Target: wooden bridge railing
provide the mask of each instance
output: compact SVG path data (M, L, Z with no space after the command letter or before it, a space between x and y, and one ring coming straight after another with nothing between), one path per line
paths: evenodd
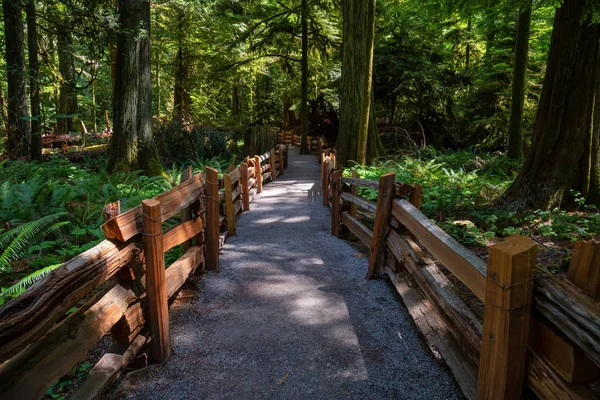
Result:
M341 176L343 171L335 169L335 155L322 153L323 203L332 209L332 234L337 236L346 230L370 248L368 279L387 273L434 353L442 357L453 373L465 396L470 399L519 399L524 383L541 399L590 399L595 397L586 384L600 380L600 303L597 299L598 293L590 288L599 286L600 245L577 244L571 265L569 276L572 281L560 279L536 267L537 245L531 239L516 235L490 247L487 263L453 239L419 211L422 191L421 186L396 183L394 172L381 176L379 182ZM377 203L358 196L358 186L378 190ZM375 219L373 231L364 225L358 217L358 211ZM483 318L471 308L472 297L484 304ZM452 283L456 278L466 287L461 290ZM460 296L465 290L473 295Z
M151 342L151 357L160 363L168 359L170 351L168 303L192 273L207 270L217 271L219 267L220 233L222 226L235 235L235 216L250 209L250 202L267 181L262 179L260 160L268 162L275 176L284 174L285 149L280 147L265 155L248 158L240 166L229 171L220 182L217 171L207 167L202 174L193 174L190 167L183 173L180 185L123 213L118 202L108 205L104 212L106 222L102 227L106 240L60 266L41 281L0 308L0 397L10 399L36 399L41 397L52 384L70 371L109 331L113 343L72 397L76 399L96 398L116 377L146 343ZM182 244L182 256L165 269L164 253ZM164 223L175 225L167 229L162 228ZM225 203L224 212L220 212L220 203Z

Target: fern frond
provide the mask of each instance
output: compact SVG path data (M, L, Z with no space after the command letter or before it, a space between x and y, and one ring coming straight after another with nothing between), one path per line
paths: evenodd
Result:
M37 241L44 236L58 232L60 228L68 224L70 221L58 221L69 216L67 212L61 212L52 214L19 226L11 230L0 235L0 271L5 271L10 267L10 263L19 259L24 256L31 245L36 244Z
M44 277L57 268L63 264L55 264L38 270L23 278L15 284L7 288L0 293L0 305L2 304L11 298L15 297L37 282L44 278Z

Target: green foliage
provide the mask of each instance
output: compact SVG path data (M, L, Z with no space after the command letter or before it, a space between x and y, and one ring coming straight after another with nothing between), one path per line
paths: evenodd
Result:
M585 200L579 193L572 193L580 209L573 211L559 209L526 211L520 210L507 210L497 206L500 197L513 181L520 167L520 163L509 159L503 154L491 154L479 151L453 151L439 152L430 147L414 154L368 166L353 166L362 178L377 180L381 174L395 170L397 181L408 183L418 182L423 188L422 212L434 220L448 233L463 244L471 246L485 246L497 240L516 233L562 241L574 242L578 239L595 239L600 237L600 215L595 207L586 205ZM377 197L377 191L361 187L359 194L374 201ZM345 175L350 176L350 170L345 170Z

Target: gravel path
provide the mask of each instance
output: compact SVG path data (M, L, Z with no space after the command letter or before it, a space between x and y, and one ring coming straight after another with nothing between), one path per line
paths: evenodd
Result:
M219 274L210 273L202 279L203 286L197 300L171 309L171 335L175 354L168 363L129 374L113 397L135 399L451 399L461 399L462 395L446 369L433 358L420 338L413 321L391 287L383 280L368 281L364 279L368 260L349 244L330 235L330 213L322 204L320 193L320 170L314 156L291 155L289 170L275 182L268 184L251 205L251 212L245 213L238 219L237 237L228 239L221 257Z

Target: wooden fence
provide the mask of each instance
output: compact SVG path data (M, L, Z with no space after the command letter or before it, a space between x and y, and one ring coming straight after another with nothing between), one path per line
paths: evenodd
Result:
M102 227L106 240L62 265L46 277L0 309L0 397L8 399L36 399L42 397L49 387L73 368L109 331L113 343L72 397L76 399L89 399L98 397L147 343L151 346L151 357L158 362L166 361L170 354L168 302L194 272L219 270L219 252L222 239L221 230L228 229L230 234L235 234L235 215L250 209L250 202L266 183L284 173L287 153L283 146L263 155L247 159L238 167L232 169L219 180L217 171L207 167L204 173L194 175L190 166L183 174L180 185L123 213L118 202L107 206L104 213L106 222ZM181 244L183 255L166 269L164 253ZM163 224L167 221L176 225L164 231Z
M297 135L290 131L285 131L281 130L277 135L276 142L282 144L286 145L290 145L301 146L301 136ZM319 136L307 136L307 144L311 155L312 154L319 155L326 146L325 142L323 138Z
M600 303L597 299L600 291L600 246L577 242L569 271L569 280L562 280L536 267L537 247L533 240L515 235L489 248L487 263L457 242L420 212L422 187L395 182L395 173L383 174L378 182L343 176L341 170L336 170L335 154L322 153L323 203L332 209L332 234L338 236L343 229L370 248L367 278L389 276L434 354L445 360L467 399L519 399L525 384L541 399L594 399L590 384L600 379ZM360 186L378 190L377 203L358 196ZM360 215L375 217L372 230L360 222Z

